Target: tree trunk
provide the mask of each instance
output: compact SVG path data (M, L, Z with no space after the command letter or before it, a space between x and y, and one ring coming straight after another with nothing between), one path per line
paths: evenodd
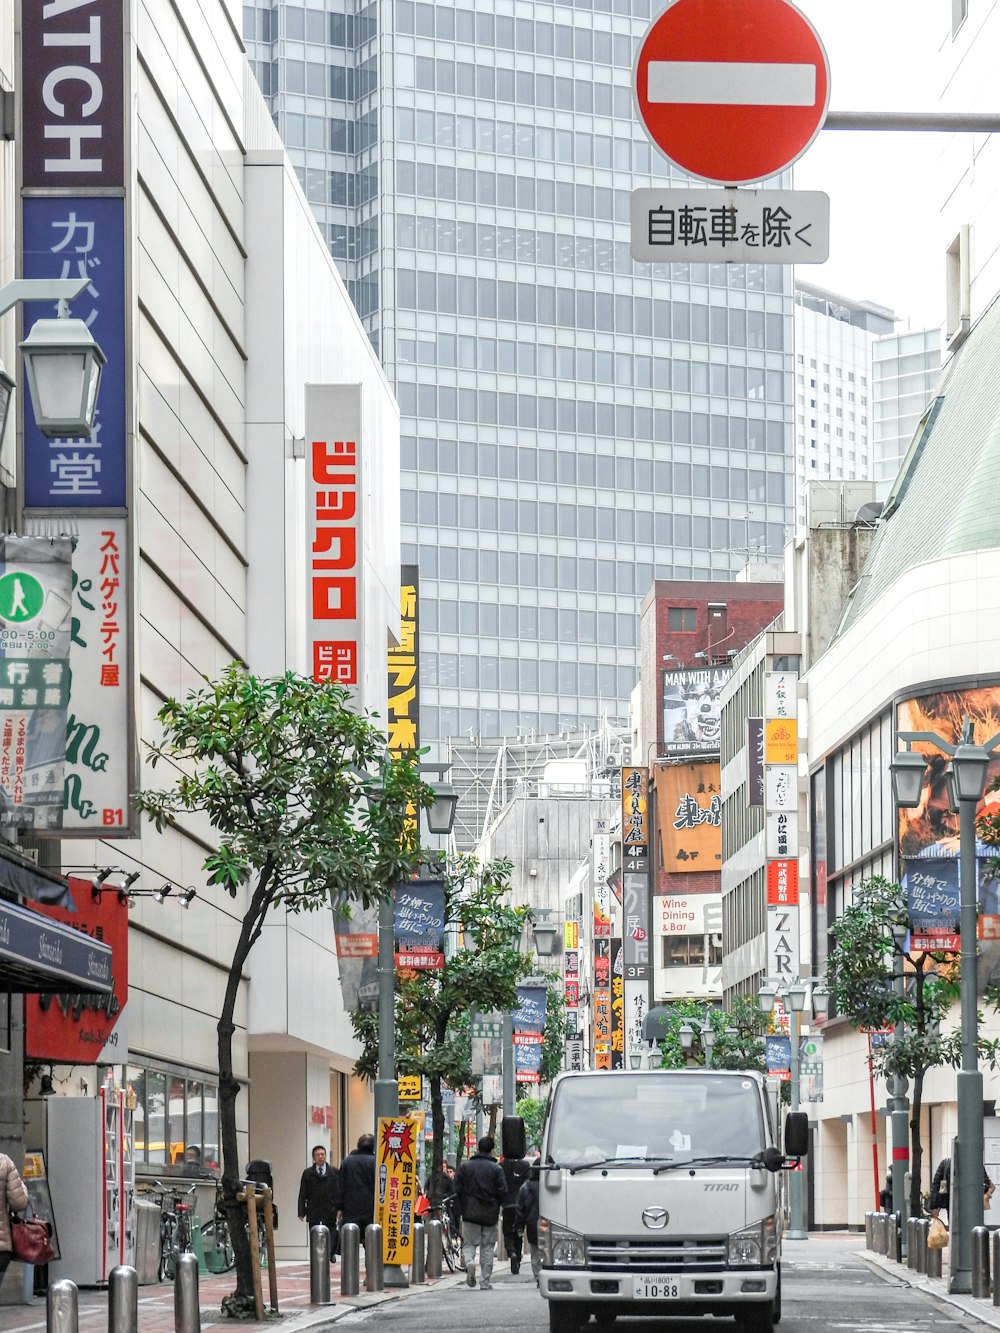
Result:
M240 934L230 966L224 1000L217 1027L219 1075L219 1121L223 1164L222 1185L223 1199L235 1255L236 1289L222 1300L223 1315L235 1319L256 1319L252 1259L247 1224L246 1206L236 1199L241 1190L241 1173L237 1133L236 1103L240 1088L233 1066L234 1017L240 982L247 958L260 933L275 891L271 884L271 868L264 867L242 922Z

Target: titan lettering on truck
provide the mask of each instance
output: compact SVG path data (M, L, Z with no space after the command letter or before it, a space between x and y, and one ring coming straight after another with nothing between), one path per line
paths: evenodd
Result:
M561 1074L554 1083L546 1125L540 1170L538 1238L542 1254L540 1292L548 1302L550 1333L573 1333L594 1314L599 1325L611 1326L616 1316L717 1315L735 1317L748 1333L771 1333L780 1315L780 1173L798 1164L807 1147L807 1115L795 1112L786 1116L783 1153L777 1145L763 1078L755 1073L694 1069L617 1072L598 1071Z

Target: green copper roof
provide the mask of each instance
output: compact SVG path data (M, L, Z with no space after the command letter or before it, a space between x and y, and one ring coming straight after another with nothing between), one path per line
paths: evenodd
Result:
M886 593L900 577L913 567L958 553L1000 547L1000 300L995 300L945 369L943 381L915 436L883 512L878 531L860 579L848 599L838 633L843 633Z

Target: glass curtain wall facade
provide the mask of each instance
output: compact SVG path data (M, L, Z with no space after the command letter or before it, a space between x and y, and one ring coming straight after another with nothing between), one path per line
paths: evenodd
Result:
M632 66L652 0L591 0L573 5L504 0L433 4L386 0L356 8L342 0L321 0L308 7L286 3L243 9L248 54L308 198L402 407L403 556L421 570L421 724L424 738L550 733L624 718L637 670L638 602L653 579L726 579L753 557L781 552L794 507L792 270L779 266L632 263L629 251L629 199L632 188L691 182L653 151L632 110Z

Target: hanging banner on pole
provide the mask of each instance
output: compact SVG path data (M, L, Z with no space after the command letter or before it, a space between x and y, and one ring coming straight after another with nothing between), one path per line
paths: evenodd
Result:
M376 1220L382 1228L383 1262L387 1264L405 1264L411 1262L413 1249L413 1226L416 1219L415 1209L419 1190L417 1174L417 1147L421 1117L416 1114L379 1118L377 1128Z

